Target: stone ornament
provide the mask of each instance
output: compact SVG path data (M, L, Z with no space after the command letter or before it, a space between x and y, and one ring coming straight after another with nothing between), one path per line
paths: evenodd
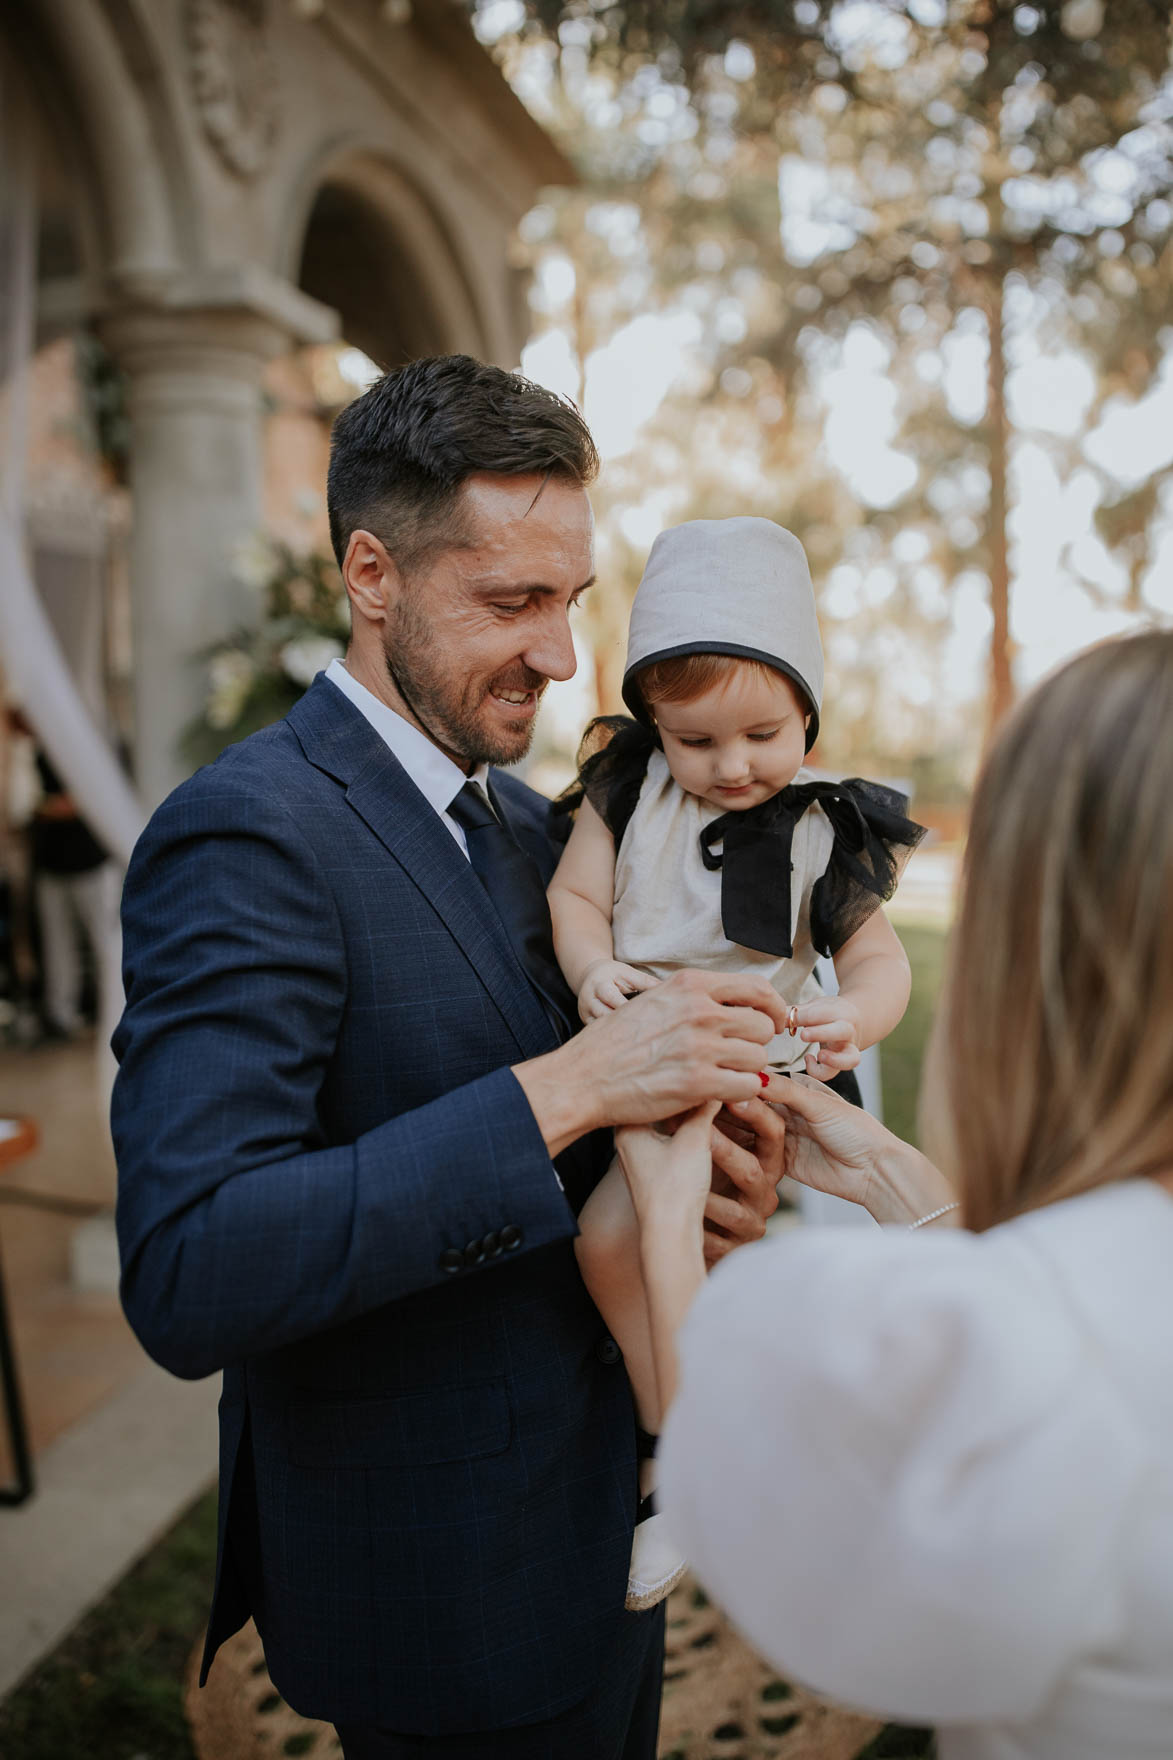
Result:
M238 176L250 180L263 169L271 149L277 126L276 74L267 36L267 0L186 0L186 28L193 96L205 133L227 167Z

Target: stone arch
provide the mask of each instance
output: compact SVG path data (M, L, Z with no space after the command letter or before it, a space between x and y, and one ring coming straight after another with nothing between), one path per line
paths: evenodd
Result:
M289 242L279 271L317 300L339 312L343 335L385 369L424 354L454 352L488 355L487 330L454 240L415 182L377 150L355 146L335 152L307 179L288 230Z
M28 75L31 100L48 121L77 191L74 207L87 275L96 285L147 296L159 290L181 268L181 246L175 218L191 206L175 186L180 156L169 126L160 130L160 106L145 103L136 73L155 68L155 51L129 7L115 2L118 27L115 31L105 9L86 0L41 0L36 10L18 13L4 37L9 56Z

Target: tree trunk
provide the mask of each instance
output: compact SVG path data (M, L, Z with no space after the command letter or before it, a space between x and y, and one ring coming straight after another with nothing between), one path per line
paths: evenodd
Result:
M991 280L986 305L989 339L986 425L988 437L990 488L988 515L988 540L990 599L992 618L987 710L987 739L992 735L1012 706L1014 699L1009 611L1010 582L1007 527L1009 438L1005 399L1004 286L1000 273Z

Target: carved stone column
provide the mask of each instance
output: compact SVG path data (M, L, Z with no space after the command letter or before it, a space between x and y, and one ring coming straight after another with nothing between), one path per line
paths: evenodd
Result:
M192 290L201 300L113 312L103 323L104 337L129 376L133 518L130 559L135 651L136 780L143 803L151 810L191 769L177 751L182 730L201 708L205 682L199 652L254 615L256 607L233 576L233 549L260 526L262 514L261 377L266 360L300 340L323 340L335 332L334 314L289 287L239 288L245 298L224 298L231 290L219 283Z

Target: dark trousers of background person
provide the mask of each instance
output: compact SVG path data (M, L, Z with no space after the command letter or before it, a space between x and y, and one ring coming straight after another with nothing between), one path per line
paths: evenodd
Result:
M494 1732L431 1736L402 1734L374 1728L338 1726L345 1760L655 1760L659 1725L664 1648L665 1604L645 1614L625 1614L612 1658L602 1672L597 1691L584 1702L553 1719Z

